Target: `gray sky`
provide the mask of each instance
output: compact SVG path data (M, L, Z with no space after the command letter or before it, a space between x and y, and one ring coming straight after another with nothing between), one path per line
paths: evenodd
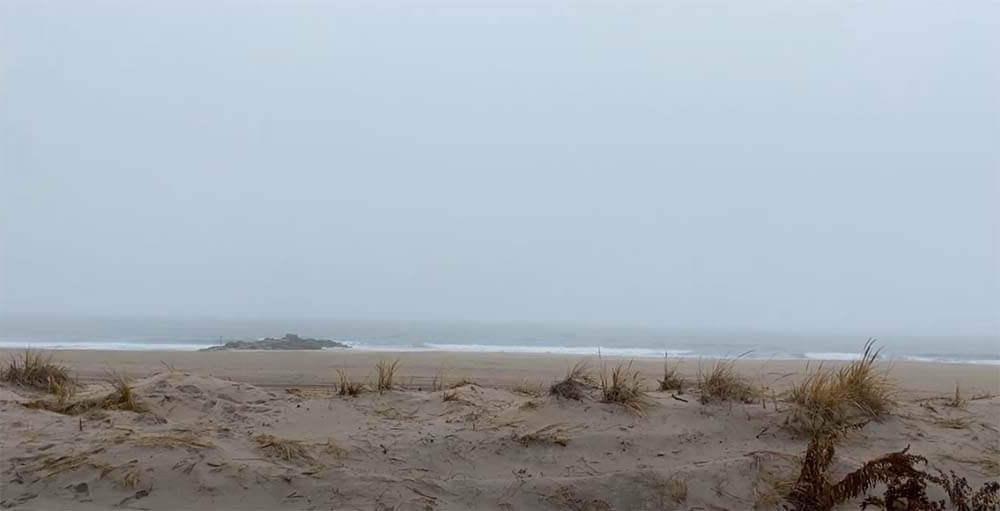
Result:
M158 8L131 2L43 2L6 0L0 4L0 313L199 316L600 321L688 327L985 334L1000 333L998 222L1000 211L1000 2L848 1L474 2L163 2Z

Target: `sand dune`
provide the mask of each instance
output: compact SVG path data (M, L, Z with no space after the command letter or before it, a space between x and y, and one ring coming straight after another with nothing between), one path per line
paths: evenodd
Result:
M643 417L628 412L620 406L589 399L578 402L471 383L433 392L427 385L352 397L337 396L332 386L258 386L176 367L173 371L161 365L153 374L135 374L134 390L147 412L93 410L77 417L24 406L41 394L11 385L0 388L2 506L17 509L224 509L378 509L421 510L500 509L642 510L681 509L780 509L782 494L795 479L807 438L783 426L789 404L772 399L754 403L700 404L694 395L650 392L651 405ZM933 467L961 472L975 485L1000 476L1000 397L982 397L956 409L908 395L891 415L848 437L839 448L833 471L840 474L879 454L908 446L927 457ZM433 374L417 374L403 365L400 381L427 381ZM106 384L91 380L82 396L106 394ZM978 384L992 386L988 371ZM292 377L298 369L290 366L282 368Z

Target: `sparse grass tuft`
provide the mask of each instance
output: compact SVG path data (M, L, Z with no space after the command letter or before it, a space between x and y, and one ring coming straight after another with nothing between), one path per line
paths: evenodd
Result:
M77 385L71 377L67 368L52 361L52 356L31 350L24 350L20 356L12 355L9 359L7 365L0 373L0 379L11 384L38 389L55 394L63 399L68 399Z
M663 379L658 380L660 391L675 391L678 393L683 393L684 380L679 373L679 365L670 366L667 355L665 352L664 359Z
M338 395L352 397L356 397L366 390L364 383L357 381L351 381L345 371L339 369L337 370L338 378Z
M533 444L553 444L565 447L569 443L570 439L568 435L572 429L561 424L555 423L540 428L536 430L520 434L514 433L512 437L523 445L527 446Z
M666 489L669 496L675 504L680 504L686 501L688 494L688 487L686 481L682 479L671 478L673 479L668 480L666 484Z
M343 458L348 455L348 451L340 446L338 444L333 438L329 438L325 444L323 444L323 452L333 457L338 458Z
M629 411L638 415L643 415L650 404L643 387L643 380L640 373L632 368L632 360L627 363L620 363L610 370L610 374L602 367L600 375L600 385L603 402L619 404Z
M269 455L289 462L304 461L311 462L315 460L306 446L302 441L286 439L267 434L255 436L255 440L260 448Z
M715 362L711 369L705 374L699 367L698 382L698 388L700 392L700 401L704 404L717 401L738 401L750 404L762 392L750 383L747 379L739 374L735 368L735 360L729 359L722 359Z
M563 380L552 385L549 390L549 394L560 398L576 400L581 400L586 394L587 389L594 386L594 379L590 370L589 365L586 361L580 361L573 365Z
M472 379L467 377L463 377L458 380L454 382L447 385L446 387L450 389L455 389L463 386L470 385L474 385L477 383Z
M959 430L968 429L975 421L971 418L964 418L961 417L957 418L940 418L933 421L934 424L942 428Z
M399 364L399 358L391 361L385 360L381 360L376 364L377 376L376 390L381 394L382 392L393 390L395 377Z
M961 397L960 387L956 382L954 395L952 399L948 400L945 404L945 406L956 408L964 408L968 401Z
M541 397L543 394L543 387L541 383L531 383L524 379L522 382L514 386L512 390L513 392L531 397Z
M131 380L125 373L113 371L109 371L108 376L109 381L113 387L113 391L104 398L100 403L99 408L110 410L117 410L138 412L142 412L146 411L146 407L138 400L131 384Z
M200 439L191 434L177 435L166 434L162 435L145 436L136 438L133 441L137 446L146 447L179 448L177 447L200 449L209 449L216 446L209 441Z

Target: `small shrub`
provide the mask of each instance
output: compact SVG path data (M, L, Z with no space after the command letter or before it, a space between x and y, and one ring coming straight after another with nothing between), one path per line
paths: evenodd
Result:
M580 400L586 395L586 390L594 386L594 380L590 370L589 365L586 361L579 361L567 373L566 378L552 385L549 390L550 395L565 399Z
M396 359L391 361L381 360L376 364L377 376L376 390L381 394L386 391L391 391L394 387L394 379L400 361Z

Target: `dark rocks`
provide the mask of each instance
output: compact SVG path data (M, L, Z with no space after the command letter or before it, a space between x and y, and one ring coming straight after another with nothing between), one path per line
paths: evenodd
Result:
M326 348L350 348L346 344L334 341L320 339L302 338L294 334L287 334L281 338L267 338L255 341L230 341L221 346L213 346L199 351L249 350L318 350Z

